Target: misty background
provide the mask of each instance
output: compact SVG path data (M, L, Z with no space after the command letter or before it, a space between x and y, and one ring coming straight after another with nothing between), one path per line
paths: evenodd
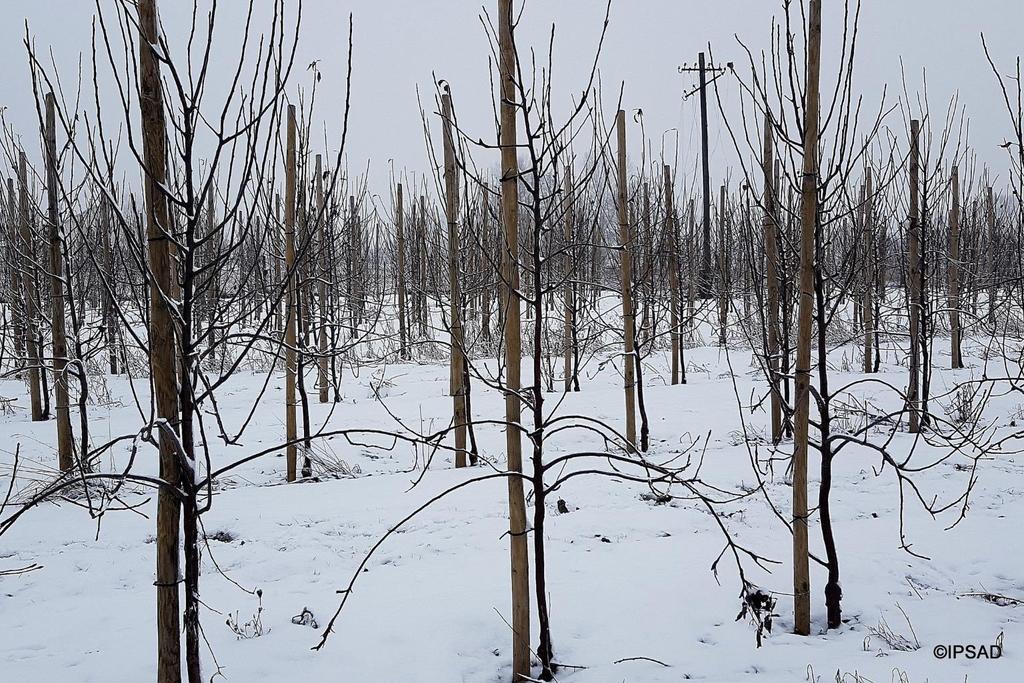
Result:
M316 61L321 76L314 122L313 150L336 154L343 113L349 12L354 19L352 106L346 154L352 174L368 167L371 193L385 193L393 173L430 171L419 106L433 113L436 80L450 84L460 124L473 138L494 139L489 42L481 17L495 8L473 0L303 0L297 58L288 91L293 102L300 86L308 91L313 77L307 66ZM1005 178L1005 151L998 146L1008 137L1009 121L998 85L981 47L982 31L997 64L1008 73L1019 54L1018 28L1024 21L1024 3L1019 0L863 0L857 48L855 90L864 96L863 118L872 119L887 86L886 103L898 105L905 85L915 105L926 84L933 117L944 117L950 99L957 91L970 121L969 141L982 163L992 166L996 183ZM700 154L699 98L682 96L697 84L696 74L679 74L677 66L696 63L698 51L710 49L717 63L733 62L742 78L749 74L748 61L739 39L759 58L768 47L773 17L783 17L783 0L614 0L600 61L603 109L610 124L622 87L622 107L633 115L642 108L649 155L677 162L681 183L690 183ZM5 0L0 33L0 100L4 123L20 135L27 152L38 159L38 126L25 45L26 27L43 61L52 63L62 80L65 100L74 101L80 81L83 101L92 106L91 43L96 3L85 0ZM567 109L585 86L601 34L606 5L603 0L529 0L516 36L523 61L533 47L538 64L545 64L554 24L554 103ZM237 0L219 1L210 102L221 101L215 85L226 81L233 69L248 3ZM824 4L823 91L830 94L839 57L844 3L834 0ZM727 166L735 165L735 150L712 94L709 102L713 185L720 182ZM161 17L172 46L186 44L193 3L186 0L162 0ZM718 81L720 99L735 127L741 90L732 75ZM256 0L253 26L259 32L268 31L271 2ZM885 122L903 140L903 115L897 110ZM629 133L633 163L642 152L638 126ZM474 152L478 165L494 167L498 152ZM116 17L112 0L98 2L109 19ZM108 77L100 76L101 96L112 96ZM106 125L117 124L118 111L106 109ZM299 2L286 2L294 22Z

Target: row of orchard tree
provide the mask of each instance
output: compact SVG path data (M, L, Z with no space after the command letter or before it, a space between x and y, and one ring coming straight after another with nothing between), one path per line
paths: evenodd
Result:
M735 542L717 511L743 497L760 494L794 536L794 630L810 631L809 562L825 565L828 625L841 624L840 562L829 509L833 461L846 450L869 449L898 480L901 494L933 513L966 511L977 462L1007 440L935 409L968 393L976 411L1000 376L936 392L929 379L940 362L960 368L964 339L1019 337L1024 309L1021 119L1012 115L1009 173L999 183L968 146L966 109L953 99L941 120L907 95L893 108L882 97L870 116L853 89L857 12L847 13L840 71L820 90L821 1L809 0L806 27L773 32L770 54L749 60L749 75L714 82L744 93L742 116L725 119L735 147L734 179L716 188L683 183L678 159L627 156L627 136L651 149L640 110L605 118L596 60L568 115L556 120L551 72L520 58L512 0L498 0L496 15L485 22L498 66L493 137L459 127L456 84L438 82L433 113L422 112L431 172L401 174L379 195L345 163L349 96L328 147L315 142L313 114L320 74L303 84L293 73L298 18L285 0L275 0L269 30L255 28L251 6L232 86L218 95L205 81L214 50L215 7L186 37L203 48L186 60L158 22L156 0L120 1L98 15L93 41L95 108L65 98L60 81L28 42L42 162L33 167L25 150L37 133L4 129L3 278L2 371L27 382L32 419L56 422L57 468L30 496L5 500L0 534L40 501L80 490L97 516L114 506L123 484L156 487L158 681L201 680L200 518L210 507L216 479L257 458L285 450L287 481L312 477L323 467L314 444L327 437L371 432L346 421L343 408L324 424L311 419L311 403L339 404L345 368L414 360L449 364L452 423L428 435L400 425L389 436L451 452L456 466L490 466L444 493L493 477L508 480L514 676L530 676L532 648L545 681L557 668L547 610L544 533L547 496L569 477L610 474L702 503L720 522L727 556L734 559L746 605L762 594L743 568L769 559ZM770 500L765 491L727 493L702 481L699 465L651 456L652 423L643 398L649 358L668 353L672 385L687 382L687 349L709 344L751 350L764 392L738 408L744 415L768 406L771 436L750 457L760 480L780 456L792 470L792 502ZM142 426L104 441L89 433L89 406L118 374L149 379L152 399L140 399ZM551 395L585 389L586 369L611 362L623 376L624 420L613 425L548 406ZM222 447L236 445L278 372L286 377L285 432L275 446L225 461ZM267 379L241 427L223 421L216 396L239 369L262 371ZM954 456L967 459L965 490L951 500L933 500L916 484L920 472ZM550 432L596 431L607 446L599 452L550 453L544 449ZM869 382L899 406L847 420L855 387ZM941 455L925 462L891 448L895 434L924 432ZM507 433L504 457L480 452L473 430L496 423ZM476 414L472 388L498 389L505 397L504 416ZM158 476L134 470L135 453L150 447L160 453ZM101 109L97 72L107 67L115 83L114 106ZM809 552L808 521L813 506L819 519L824 555ZM816 506L808 505L810 453L821 463ZM102 455L130 453L125 466L105 470ZM835 376L836 353L858 376ZM344 591L335 619L350 596L358 570ZM883 364L907 371L878 373Z

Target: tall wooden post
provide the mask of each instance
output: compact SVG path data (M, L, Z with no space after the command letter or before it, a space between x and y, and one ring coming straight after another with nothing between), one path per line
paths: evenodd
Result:
M625 403L625 429L628 448L633 451L636 446L635 358L635 315L632 298L632 237L628 218L625 111L619 109L616 119L617 143L617 203L619 227L621 288L624 344L623 365Z
M997 293L996 244L996 231L995 208L993 189L991 185L986 185L986 209L987 231L986 247L987 255L986 263L987 285L988 289L987 296L987 321L990 330L994 332L996 324L995 310Z
M513 0L498 0L498 23L500 90L501 95L499 141L501 152L501 215L505 238L502 279L506 367L505 388L506 449L507 459L510 527L513 652L513 683L528 679L530 674L530 599L528 550L526 530L526 511L521 474L522 470L521 417L521 319L519 294L518 192L519 172L517 154L517 92L516 79L517 57L513 37Z
M707 108L707 68L705 54L700 52L698 58L702 148L703 221L702 246L700 273L700 291L702 298L710 298L713 277L712 273L711 252L711 207L709 161L709 132Z
M288 483L296 480L297 458L296 382L297 366L297 322L298 314L297 305L295 232L296 214L296 134L295 105L289 105L287 119L285 170L285 209L284 213L286 294L285 337L286 352L285 359L286 383L285 409L286 415L286 475Z
M481 187L482 218L480 228L481 240L488 253L494 253L498 247L490 220L490 197L491 191L487 183L483 183ZM494 297L494 288L496 282L490 273L486 277L481 295L481 334L484 341L489 343L491 339L492 306ZM484 265L486 270L486 261Z
M639 257L641 265L638 270L641 280L638 284L638 290L641 298L640 315L640 330L638 334L642 343L648 339L650 333L647 328L652 324L653 315L652 311L654 295L654 287L656 272L654 256L653 234L654 232L651 219L650 194L647 180L643 178L641 186L641 200L640 243L642 247L642 252ZM637 374L642 384L642 370L639 366L640 360L637 356ZM642 394L642 387L638 385L638 393ZM637 398L642 402L642 395Z
M729 261L727 252L729 240L729 224L726 205L727 191L726 185L721 185L720 190L718 264L718 306L719 328L719 346L725 348L727 341L727 335L728 315L730 304Z
M815 238L818 206L818 152L820 107L819 96L821 40L821 0L810 0L805 87L805 119L804 124L800 256L800 296L798 312L798 332L795 374L795 406L793 472L793 559L794 581L794 630L797 635L810 634L810 601L807 480L812 316L814 305Z
M10 299L9 299L15 354L18 358L18 374L20 378L26 350L25 317L24 305L20 299L23 291L22 280L22 266L19 256L21 252L19 245L21 240L17 217L15 184L13 177L8 177L6 185L7 192L6 205L6 241L8 252Z
M217 301L219 297L217 285L218 276L215 268L210 270L210 281L206 292L207 338L208 350L211 355L211 360L215 359L216 344L215 323ZM205 237L206 241L204 251L206 256L205 260L207 265L212 264L217 257L218 246L213 237L215 223L214 216L214 190L212 184L206 198L205 223Z
M949 246L949 292L948 303L951 333L951 369L958 369L963 368L961 349L960 296L960 191L958 167L953 165L951 172L951 204L949 222L950 227Z
M448 234L448 267L450 290L450 392L453 398L454 423L456 450L455 457L456 467L465 467L467 463L466 451L467 429L465 359L464 339L462 324L462 300L459 267L460 254L458 224L459 200L458 172L455 154L455 144L452 129L452 119L453 115L450 94L445 92L442 97L444 172L446 195L446 215Z
M575 372L574 363L574 350L573 346L575 318L575 310L573 274L574 273L573 256L575 205L573 178L573 170L571 164L565 167L563 206L563 230L564 248L563 261L564 265L563 274L564 279L563 302L564 306L563 321L563 360L564 392L572 391L572 384Z
M910 349L909 366L909 380L907 394L907 408L909 412L909 433L918 433L920 429L920 416L918 412L920 375L920 345L921 294L919 200L919 120L911 120L909 169L910 179L910 211L908 227L908 256L909 320Z
M777 223L774 166L773 120L766 111L764 123L764 138L762 162L763 187L763 229L765 249L765 272L767 295L767 312L766 316L770 394L771 431L772 444L781 443L783 426L782 419L782 400L779 383L780 347L779 331L780 293L778 229Z
M64 278L63 232L60 224L58 208L58 187L59 179L57 165L55 107L54 93L47 93L45 100L45 125L44 136L48 207L47 213L51 294L51 320L54 386L56 410L58 463L61 472L69 472L73 466L73 439L71 429L67 374L68 354L65 327L66 298L67 294Z
M118 338L117 329L118 321L115 315L115 297L114 260L112 244L112 231L113 227L112 212L112 206L109 200L102 199L102 213L103 219L101 224L104 265L108 282L101 294L103 305L103 316L106 340L108 347L109 370L112 375L118 374Z
M27 165L24 152L19 150L18 173L18 214L17 218L20 235L22 257L21 262L24 300L26 347L29 367L28 372L32 421L43 421L45 417L43 409L40 371L41 355L38 327L38 300L35 283L35 269L33 241L30 224L29 201L27 181Z
M159 64L155 51L158 40L156 0L137 0L139 26L139 99L145 172L146 221L149 267L151 272L150 295L150 362L157 417L168 422L175 431L180 430L176 361L176 333L172 315L172 292L178 287L170 238L170 208L164 189L167 179L167 147L165 114ZM157 683L181 683L181 669L179 587L180 503L175 490L180 484L180 472L176 453L177 439L161 430L159 436L160 476L168 485L158 489L156 567L158 648Z
M395 215L397 239L397 276L396 280L399 333L399 355L402 360L409 360L408 335L407 296L406 291L406 242L404 228L403 184L398 182L396 189L395 206Z
M674 207L674 196L671 169L668 164L663 164L664 219L665 233L670 252L668 260L670 299L671 383L675 385L680 383L681 357L680 313L681 307L679 265L679 246L678 223ZM685 374L683 380L685 384Z
M317 279L318 287L317 297L319 304L318 347L319 354L318 363L318 399L321 404L329 402L330 377L329 373L328 344L329 311L328 290L327 286L329 262L328 258L329 246L328 214L325 203L322 162L322 155L318 153L315 157L316 190L316 217L319 229L319 275Z
M872 185L870 169L866 169L866 177L862 187L859 212L863 258L863 272L864 288L861 306L864 338L863 344L864 348L863 371L867 373L873 373L874 337L875 333L874 306L875 270L876 269L871 206L872 206Z

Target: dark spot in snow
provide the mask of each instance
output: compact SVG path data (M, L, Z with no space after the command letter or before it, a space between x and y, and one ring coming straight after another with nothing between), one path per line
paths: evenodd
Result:
M230 543L236 540L237 537L230 531L222 529L223 530L218 530L211 534L208 534L204 537L208 540L212 540L225 543Z

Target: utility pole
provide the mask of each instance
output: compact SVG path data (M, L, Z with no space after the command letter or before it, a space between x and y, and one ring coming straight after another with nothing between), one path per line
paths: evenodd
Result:
M728 71L733 70L733 62L728 62L725 68L717 67L707 64L704 51L698 54L698 62L696 66L685 64L677 68L679 73L688 73L697 72L699 76L699 86L683 95L684 101L698 91L700 96L702 152L703 210L703 236L700 269L700 294L703 299L710 296L712 279L710 242L711 230L709 154L707 103L707 86ZM715 75L709 82L708 72Z

